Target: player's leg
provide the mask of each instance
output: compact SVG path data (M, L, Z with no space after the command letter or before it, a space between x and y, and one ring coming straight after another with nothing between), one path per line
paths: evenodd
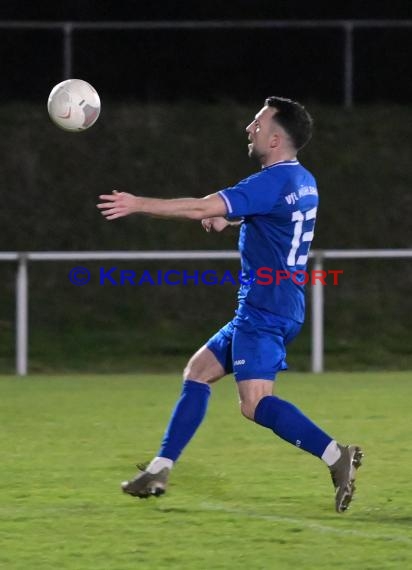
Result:
M241 412L247 418L261 425L270 429L277 435L286 441L321 458L325 450L333 439L316 425L295 406L291 403L272 394L273 386L273 381L256 379L254 380L242 380L237 382L240 399Z
M273 381L265 379L238 380L237 384L240 398L241 413L247 418L261 425L270 429L277 435L286 441L320 458L333 439L316 425L295 406L290 402L273 395Z
M355 489L356 470L360 467L363 453L359 447L354 445L341 445L321 429L291 403L272 394L272 381L256 379L237 382L242 414L249 419L272 430L275 434L292 444L320 458L328 465L335 489L335 508L338 513L347 510L352 499Z
M217 359L211 350L205 345L198 350L190 359L184 371L183 377L184 381L181 394L172 413L169 423L163 437L160 449L154 461L150 464L149 468L156 468L166 466L170 468L179 457L186 446L192 438L205 417L211 392L210 385L223 377L226 373L222 365Z
M123 491L141 498L164 493L170 471L174 463L195 434L206 414L210 393L210 384L218 380L231 370L231 341L233 329L231 322L223 328L192 356L184 371L184 381L181 394L176 404L163 437L160 449L157 455L143 471L132 480L122 483ZM224 368L227 361L229 365L229 369Z
M235 331L233 338L233 351L234 371L240 398L241 411L244 416L269 429L286 441L320 458L329 466L336 491L336 509L339 513L346 510L353 496L355 473L360 464L362 453L357 446L343 446L338 443L291 403L278 397L273 394L273 382L278 371L286 368L285 357L285 340L289 340L296 335L299 328L292 321L290 325L282 318L279 325L270 332L253 324L240 322Z

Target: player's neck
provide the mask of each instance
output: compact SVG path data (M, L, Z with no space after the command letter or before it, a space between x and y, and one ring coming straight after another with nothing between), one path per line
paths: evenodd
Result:
M296 153L292 152L277 152L270 155L266 157L261 163L262 168L265 168L281 162L297 160Z
M280 159L272 161L269 160L264 163L261 164L262 168L266 168L272 166L273 166L276 164L289 161L296 161L297 159L296 155L294 156L290 156Z

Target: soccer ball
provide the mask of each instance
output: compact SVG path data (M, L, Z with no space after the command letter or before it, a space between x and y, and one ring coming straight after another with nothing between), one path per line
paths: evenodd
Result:
M68 79L56 85L52 90L49 96L47 104L48 112L51 119L57 126L67 131L75 132L84 131L93 125L99 116L101 107L99 95L93 87L85 81L78 79Z

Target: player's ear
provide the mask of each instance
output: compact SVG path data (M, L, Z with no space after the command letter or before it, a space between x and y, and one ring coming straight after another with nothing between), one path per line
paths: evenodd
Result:
M272 148L276 148L279 146L280 142L280 135L277 133L273 133L271 137L270 143L270 147Z

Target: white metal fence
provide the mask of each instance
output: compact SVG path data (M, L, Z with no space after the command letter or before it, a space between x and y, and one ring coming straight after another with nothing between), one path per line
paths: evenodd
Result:
M116 260L120 261L165 260L215 260L236 259L240 254L236 251L218 251L142 251L126 252L122 251L78 252L0 252L0 261L7 262L17 262L16 281L16 335L15 344L16 366L16 374L22 376L27 375L28 371L29 321L29 289L28 268L29 262L43 261L101 261ZM324 371L324 287L320 281L316 281L311 287L311 368L312 372L319 373ZM310 252L314 270L323 270L324 260L384 259L405 259L412 258L412 249L386 249L382 250L315 250Z
M342 33L344 37L342 59L342 101L346 108L352 107L354 98L354 31L362 29L412 29L412 20L368 20L244 20L214 21L142 21L94 22L50 21L0 21L0 30L60 30L62 34L62 46L63 78L72 78L73 62L73 33L79 30L107 31L140 30L201 30L224 29L274 29L335 29Z

